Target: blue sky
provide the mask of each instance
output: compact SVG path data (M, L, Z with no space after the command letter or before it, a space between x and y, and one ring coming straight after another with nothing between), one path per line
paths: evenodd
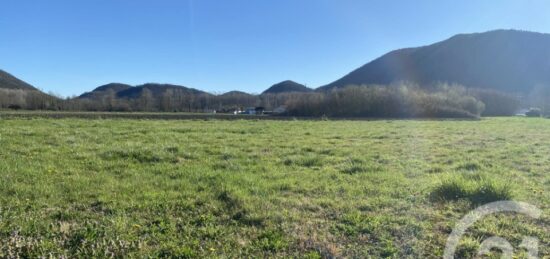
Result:
M450 1L434 0L404 1L326 0L137 0L1 0L0 31L0 68L46 91L51 91L65 96L79 94L110 82L121 82L135 85L148 82L173 83L218 93L236 89L258 94L274 83L289 79L314 87L330 83L356 68L393 49L424 45L445 39L457 33L480 32L496 29L519 29L550 33L550 1L540 0L477 0Z

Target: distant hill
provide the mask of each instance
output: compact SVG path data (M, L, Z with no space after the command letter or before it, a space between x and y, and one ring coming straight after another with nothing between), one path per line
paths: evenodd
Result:
M161 96L168 91L171 90L186 94L198 95L203 94L208 94L208 93L195 89L177 85L149 83L133 87L129 85L117 83L109 83L111 84L104 85L97 88L92 91L79 96L79 98L85 98L90 99L97 98L101 98L110 92L115 94L116 98L124 98L133 99L138 98L142 96L143 91L147 90L151 93L152 97L157 98Z
M259 105L261 102L260 96L240 91L232 91L216 96L212 99L219 103L219 104L223 108L219 111L223 112L225 110L226 112L237 109L241 107L250 107Z
M116 83L109 83L111 84L104 85L94 89L94 92L101 91L107 91L111 90L117 92L133 87L131 86L126 84Z
M340 79L318 89L325 90L351 85L374 84L388 84L399 81L408 81L424 85L439 82L457 83L470 87L487 88L511 92L528 92L538 85L545 85L550 88L550 34L511 30L497 30L483 33L463 34L454 36L447 40L427 46L415 48L410 48L393 51L359 68Z
M276 84L272 86L263 92L262 94L276 94L290 92L309 92L314 91L304 85L297 83L293 81L288 80Z
M79 96L79 98L100 98L107 94L111 91L114 93L128 89L132 87L132 86L126 84L116 83L111 83L109 84L103 85L97 88L90 92L85 93Z
M27 83L4 71L0 69L0 88L7 89L12 89L31 90L38 91L38 89Z
M148 83L148 84L141 85L133 87L117 92L117 97L122 98L136 98L140 97L142 93L145 89L150 91L153 97L159 97L167 91L172 90L180 92L187 94L199 95L200 94L209 94L205 92L195 89L177 85L165 84Z
M255 96L253 95L245 92L239 91L231 91L224 93L219 96Z

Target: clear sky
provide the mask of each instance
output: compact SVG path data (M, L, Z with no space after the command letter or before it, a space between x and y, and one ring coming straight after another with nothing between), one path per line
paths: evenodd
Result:
M261 92L274 83L289 79L314 87L329 83L392 49L424 45L443 40L457 33L480 32L496 29L519 29L550 33L550 0L465 0L455 1L433 0L403 1L383 0L378 1L356 0L97 0L0 0L0 68L46 91L51 91L65 96L81 94L103 84L117 82L135 85L148 82L173 83L217 93L236 89L256 93Z

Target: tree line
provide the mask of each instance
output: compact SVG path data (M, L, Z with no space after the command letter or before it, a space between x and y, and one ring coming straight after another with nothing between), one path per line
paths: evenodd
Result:
M111 90L97 94L88 98L60 98L37 91L0 89L0 108L5 109L84 111L146 112L231 112L245 108L261 106L268 110L285 107L286 113L281 115L298 116L359 117L393 117L397 118L418 117L468 117L513 115L522 106L538 106L546 113L550 112L550 92L541 87L539 93L526 97L492 90L467 88L459 85L439 84L427 87L404 83L385 86L350 86L322 92L267 94L255 95L239 92L231 92L220 96L206 93L194 93L178 89L169 89L159 94L144 88L137 97L127 98L117 97L116 92Z
M39 91L33 90L11 89L0 89L0 109L10 109L17 110L21 109L30 110L60 110L65 102L65 101L56 96L52 95L45 94Z
M316 92L304 94L287 102L289 115L298 115L345 117L395 117L399 118L416 117L436 117L455 118L489 116L506 116L515 115L520 108L533 106L540 107L548 107L545 112L550 114L550 91L546 94L538 94L538 100L534 101L518 94L514 94L488 89L468 88L460 85L440 83L428 86L421 87L415 84L402 82L387 86L376 85L366 86L351 86L326 92Z

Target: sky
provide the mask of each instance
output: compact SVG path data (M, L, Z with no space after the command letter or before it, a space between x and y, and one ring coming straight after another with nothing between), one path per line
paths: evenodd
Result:
M426 45L440 41L459 33L482 32L497 29L517 29L550 33L550 0L465 0L457 1L435 0L402 1L386 0L375 1L359 0L89 0L0 0L0 68L45 91L65 96L77 95L108 83L117 82L135 85L149 82L178 84L215 93L239 90L258 94L275 83L289 79L315 88L329 83L391 50Z

